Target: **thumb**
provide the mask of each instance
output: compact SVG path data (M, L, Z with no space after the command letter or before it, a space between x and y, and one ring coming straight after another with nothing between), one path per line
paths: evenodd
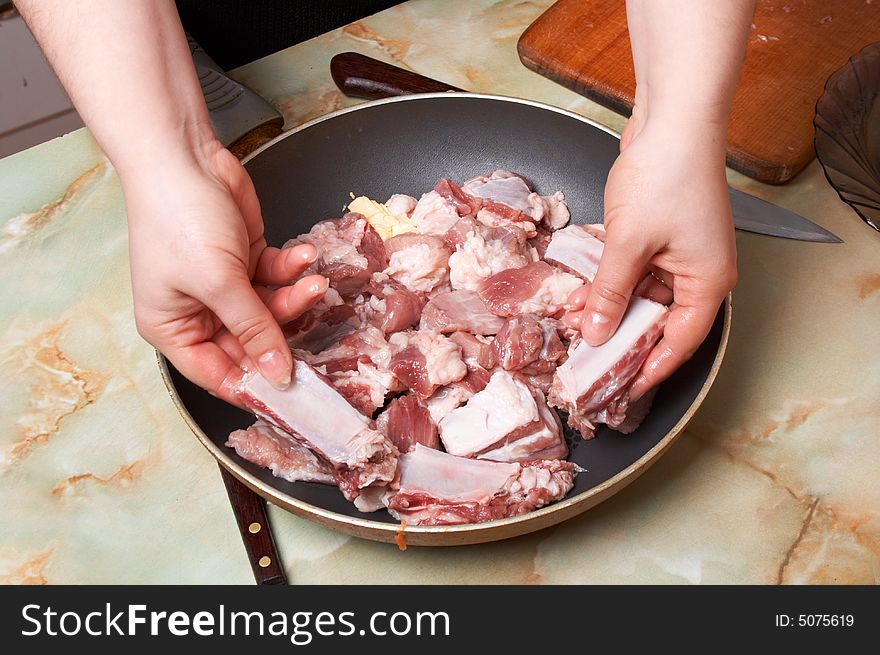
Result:
M640 237L611 228L607 230L607 235L603 252L598 269L585 302L581 328L584 339L592 346L598 346L606 342L616 331L626 310L634 288L642 278L647 267L651 254L645 245L637 246Z
M256 365L260 373L275 387L283 390L290 384L292 365L292 355L279 325L265 304L261 300L246 276L243 274L224 281L221 292L210 299L203 301L217 316L233 337L238 340L246 354Z

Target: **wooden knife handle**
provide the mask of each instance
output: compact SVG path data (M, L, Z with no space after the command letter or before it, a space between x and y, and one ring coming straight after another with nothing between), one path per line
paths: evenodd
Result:
M458 91L463 90L453 86L354 52L344 52L331 58L330 67L332 78L340 90L348 96L372 99L377 99L419 93Z
M266 585L287 584L287 579L278 554L269 524L264 500L230 473L222 466L220 466L221 473L240 531L255 579L258 585Z

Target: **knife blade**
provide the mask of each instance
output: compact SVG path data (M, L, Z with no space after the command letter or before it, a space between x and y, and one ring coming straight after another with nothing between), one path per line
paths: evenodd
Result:
M740 230L782 238L821 243L844 243L841 239L831 232L793 212L741 191L730 188L729 193L735 227Z
M341 91L349 96L373 99L417 93L462 90L453 86L354 52L345 52L332 57L330 65L332 77ZM735 228L742 230L775 237L822 243L843 243L841 239L826 229L791 211L777 206L749 194L730 188L730 196Z

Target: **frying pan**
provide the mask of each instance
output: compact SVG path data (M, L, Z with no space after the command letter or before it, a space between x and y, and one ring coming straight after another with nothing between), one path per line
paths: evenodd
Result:
M267 241L277 247L321 220L340 216L351 192L382 200L397 192L417 196L431 188L441 176L461 181L480 173L504 167L523 174L541 195L563 190L575 223L597 223L603 220L603 192L606 178L619 149L618 137L607 129L574 113L528 100L459 92L419 94L379 100L327 114L273 139L243 160L261 202ZM632 482L669 448L703 401L717 374L729 336L731 304L729 297L720 309L709 335L693 357L660 387L649 415L634 434L623 436L602 426L593 440L583 441L574 431L566 430L572 460L586 470L576 477L575 486L563 500L525 515L479 524L405 528L406 544L444 546L485 542L516 536L556 524L595 506ZM243 459L224 445L229 432L252 424L253 416L217 399L184 378L161 356L161 372L179 412L203 444L231 474L272 503L333 529L367 539L393 542L401 526L386 511L362 514L332 486L285 481ZM300 411L321 412L322 407L303 407Z

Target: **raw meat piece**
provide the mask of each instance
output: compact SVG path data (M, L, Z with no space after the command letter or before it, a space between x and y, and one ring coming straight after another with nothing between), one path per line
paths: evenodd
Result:
M543 460L526 465L517 463L501 463L461 458L418 445L412 451L400 457L398 489L387 498L388 510L397 518L405 520L410 525L442 525L484 522L526 513L564 497L573 486L577 468L570 462L555 460Z
M427 299L425 294L412 291L401 283L381 272L373 275L372 279L364 290L373 296L368 302L369 312L364 314L363 318L378 326L386 335L403 330L418 324L420 318Z
M544 222L549 229L558 229L564 226L571 217L562 193L558 192L550 196L541 196L533 192L525 179L520 175L504 170L497 170L488 176L484 175L467 181L462 188L464 192L482 198L485 216L478 215L479 219L491 225L498 220L516 220L515 216L504 209L509 208L520 214L535 222Z
M380 329L372 325L366 325L355 332L342 338L336 345L315 355L296 351L295 354L311 365L323 369L336 389L355 407L367 416L371 416L375 410L384 405L386 396L392 391L398 390L397 380L390 371L391 350Z
M533 313L542 316L548 316L558 313L565 305L571 293L584 283L579 278L559 270L542 261L536 261L523 268L505 270L485 280L477 290L479 296L493 313L505 317L517 314Z
M638 428L650 410L657 388L655 387L647 392L640 398L634 402L630 401L628 392L624 391L612 400L607 406L597 413L595 420L595 424L606 424L612 429L624 434L630 434Z
M239 397L244 405L259 417L304 443L309 449L329 462L337 472L337 482L348 500L356 499L360 489L373 484L386 484L393 479L397 464L397 452L393 445L373 428L373 422L350 405L341 394L309 365L295 358L292 382L286 390L280 392L257 373L247 373L239 384Z
M584 432L592 432L596 413L606 407L610 401L628 386L644 362L652 348L661 335L668 313L666 306L638 297L633 297L618 329L610 340L598 347L593 347L581 340L570 348L568 360L558 367L549 396L550 404L563 409L569 413L569 425Z
M453 289L476 290L485 279L506 269L523 267L534 261L527 243L527 233L517 226L490 228L471 219L462 219L448 231L445 238L447 243L456 249L449 258L450 282Z
M473 394L467 387L456 383L438 388L430 397L425 400L425 404L433 421L439 424L440 421L451 412L465 403Z
M509 317L492 342L493 350L499 365L506 370L519 370L525 375L538 375L554 371L556 367L567 355L567 350L559 336L561 325L557 320L530 314Z
M344 337L332 347L313 355L302 353L295 353L312 366L324 366L328 375L340 371L355 370L359 361L366 361L382 369L387 370L391 357L391 349L382 332L379 328L371 325L365 325L353 333Z
M464 331L458 331L450 334L450 339L461 347L462 357L470 372L475 369L492 370L496 365L496 359L492 339Z
M561 438L561 427L553 412L547 408L543 396L538 392L534 392L523 382L506 371L499 370L493 373L485 388L472 396L465 405L452 411L440 421L440 436L447 453L464 457L479 457L485 453L496 451L527 456L528 452L544 450L558 443ZM518 450L511 445L523 438L529 445L524 445Z
M335 471L330 464L313 453L300 441L260 419L250 427L243 430L236 430L229 435L226 446L234 448L239 456L259 466L270 469L273 475L292 482L301 481L335 484Z
M536 360L541 352L544 340L544 331L540 323L540 317L530 314L509 317L497 334L492 345L498 364L507 371L520 369Z
M351 298L357 295L368 283L372 274L385 268L387 261L383 241L363 215L349 212L341 218L323 221L313 226L309 233L300 236L287 242L284 247L290 247L303 243L309 243L315 246L318 252L318 259L304 274L318 273L327 277L332 287L344 298Z
M537 228L536 234L528 239L528 244L534 251L533 259L543 259L550 242L554 233L542 225Z
M420 234L443 236L460 218L455 204L434 190L422 195L411 215L411 219L418 229Z
M424 307L421 315L420 330L436 330L443 333L455 332L460 330L480 335L489 335L494 334L502 327L504 320L489 311L485 304L474 291L464 290L442 292L432 297Z
M439 387L461 379L467 374L467 367L462 359L460 347L447 337L433 331L407 331L393 334L388 341L393 350L389 369L400 382L422 398L427 398Z
M565 459L568 454L568 448L565 441L561 422L557 414L550 408L541 392L532 389L541 420L533 432L506 441L478 455L477 458L495 461L529 461L545 459Z
M426 407L413 395L405 395L393 399L386 410L377 418L377 430L388 438L398 449L402 453L410 451L417 443L435 449L439 448L439 437L438 428Z
M313 353L322 351L360 327L361 321L352 307L345 304L341 297L335 289L329 287L323 297L317 301L315 305L296 319L283 326L283 331L290 347Z
M411 196L403 194L393 194L384 204L390 213L400 216L410 216L417 205L417 200Z
M480 198L464 192L460 186L448 179L442 178L435 186L433 190L455 207L457 213L461 216L474 216L479 210L483 204Z
M585 226L579 225L571 225L554 233L545 254L546 260L559 266L565 270L579 276L591 283L595 277L604 248L604 242L596 236L597 232L595 228L589 229Z
M383 272L402 284L411 291L427 293L439 286L446 284L449 279L449 266L448 262L451 251L447 250L442 236L407 233L389 239L385 244L389 257L389 263Z

